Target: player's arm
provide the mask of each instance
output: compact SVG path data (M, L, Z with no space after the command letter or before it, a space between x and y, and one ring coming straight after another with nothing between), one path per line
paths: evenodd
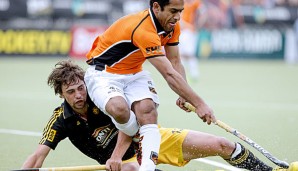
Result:
M181 74L185 81L186 80L187 82L185 70L183 65L182 65L180 56L179 51L178 45L172 46L167 45L163 48L165 48L166 56L171 63L174 69L180 74ZM191 111L186 108L185 108L183 104L187 101L184 98L180 97L179 97L176 102L177 105L184 110L188 112L190 112Z
M35 151L27 158L22 167L23 168L38 168L42 167L44 161L51 149L55 149L59 142L65 138L66 138L66 135L60 119L59 118L61 117L56 117L58 111L60 111L61 107L57 107L54 111L47 125L51 125L50 127L46 126L43 131L42 137L41 138L40 143ZM55 135L52 136L53 139L49 140L47 135L50 135L52 130L55 130Z
M196 94L187 83L181 74L176 71L172 66L172 65L169 60L165 57L163 56L159 56L161 57L148 58L149 62L160 72L167 82L173 91L174 91L183 98L185 99L192 104L204 104L204 101L198 96Z
M211 108L204 102L202 98L197 95L187 83L183 77L173 68L171 63L170 62L166 57L162 56L159 57L149 58L149 62L160 72L167 82L173 91L196 107L196 112L199 117L205 122L209 123L210 125L212 121L215 121L215 117ZM179 107L183 108L183 105Z
M34 153L29 156L28 157L24 163L22 167L23 169L28 168L38 168L42 167L43 163L45 159L49 153L51 149L51 148L45 145L38 145L37 149L34 152Z
M119 131L116 145L110 158L106 163L106 167L109 168L114 171L119 170L119 171L121 170L122 158L126 152L132 142L132 138L129 136L120 131Z
M167 45L165 46L164 46L166 54L166 56L171 63L174 69L183 76L183 77L186 81L186 75L185 70L181 62L181 58L180 57L178 45L174 46L171 46Z

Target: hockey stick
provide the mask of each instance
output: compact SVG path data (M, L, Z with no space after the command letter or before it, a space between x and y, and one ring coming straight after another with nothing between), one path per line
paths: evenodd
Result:
M251 146L253 147L261 153L271 161L275 164L281 167L285 168L289 168L289 164L287 162L283 161L280 160L275 157L267 151L262 147L253 141L243 134L239 132L235 129L231 127L223 122L219 120L217 120L213 123L216 125L222 128L228 132L234 135L247 143ZM187 101L184 105L185 107L194 112L195 112L196 108L192 105L189 103Z
M60 167L44 168L30 168L26 169L12 170L10 171L89 171L102 170L106 170L106 166L104 165L91 165L87 166L80 166L64 167ZM155 171L161 171L163 170L155 169Z
M104 165L90 165L86 166L78 166L64 167L60 167L44 168L31 168L27 169L11 170L12 171L89 171L102 170L106 170L106 166Z

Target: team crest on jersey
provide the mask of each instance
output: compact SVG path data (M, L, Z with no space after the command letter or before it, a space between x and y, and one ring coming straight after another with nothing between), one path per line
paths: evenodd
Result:
M152 47L147 47L146 49L146 53L150 55L155 54L160 54L162 52L161 47L162 46L156 46Z
M157 94L157 93L154 87L149 87L150 92L155 93L153 94Z
M151 92L155 94L157 94L157 93L154 87L152 86L154 86L152 82L153 81L148 81L147 84L148 82L148 87L150 91Z
M172 38L173 34L173 32L169 32L171 33L165 33L160 36L161 39L167 39L168 40Z
M92 110L95 115L99 114L99 109L97 107L93 107L93 109Z
M173 32L169 33L167 37L169 38L167 39L171 39L173 34Z
M52 129L51 129L48 135L48 136L47 140L51 142L53 142L56 134L56 130Z

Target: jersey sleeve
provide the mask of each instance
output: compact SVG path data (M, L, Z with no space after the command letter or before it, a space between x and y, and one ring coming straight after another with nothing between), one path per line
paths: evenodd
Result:
M66 138L66 135L64 130L63 129L63 123L61 119L63 119L62 112L62 108L57 108L54 112L47 124L43 131L43 134L39 144L48 146L49 147L54 150L60 141Z
M137 30L133 36L133 42L141 51L145 58L149 58L159 56L164 56L164 52L162 50L161 40L157 33L156 32L144 29L142 30Z

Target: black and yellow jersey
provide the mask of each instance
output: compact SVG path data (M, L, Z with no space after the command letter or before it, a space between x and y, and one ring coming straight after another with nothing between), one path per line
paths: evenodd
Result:
M40 144L46 145L52 149L55 149L59 142L64 139L68 137L71 143L83 153L89 157L96 160L101 164L105 164L110 157L113 151L117 141L118 130L112 122L110 118L97 108L88 96L88 117L87 121L84 120L76 114L74 112L68 103L64 101L61 106L56 108L53 114L44 129L42 137L39 143ZM124 155L123 160L127 160L134 156L135 152L134 148L132 144Z

